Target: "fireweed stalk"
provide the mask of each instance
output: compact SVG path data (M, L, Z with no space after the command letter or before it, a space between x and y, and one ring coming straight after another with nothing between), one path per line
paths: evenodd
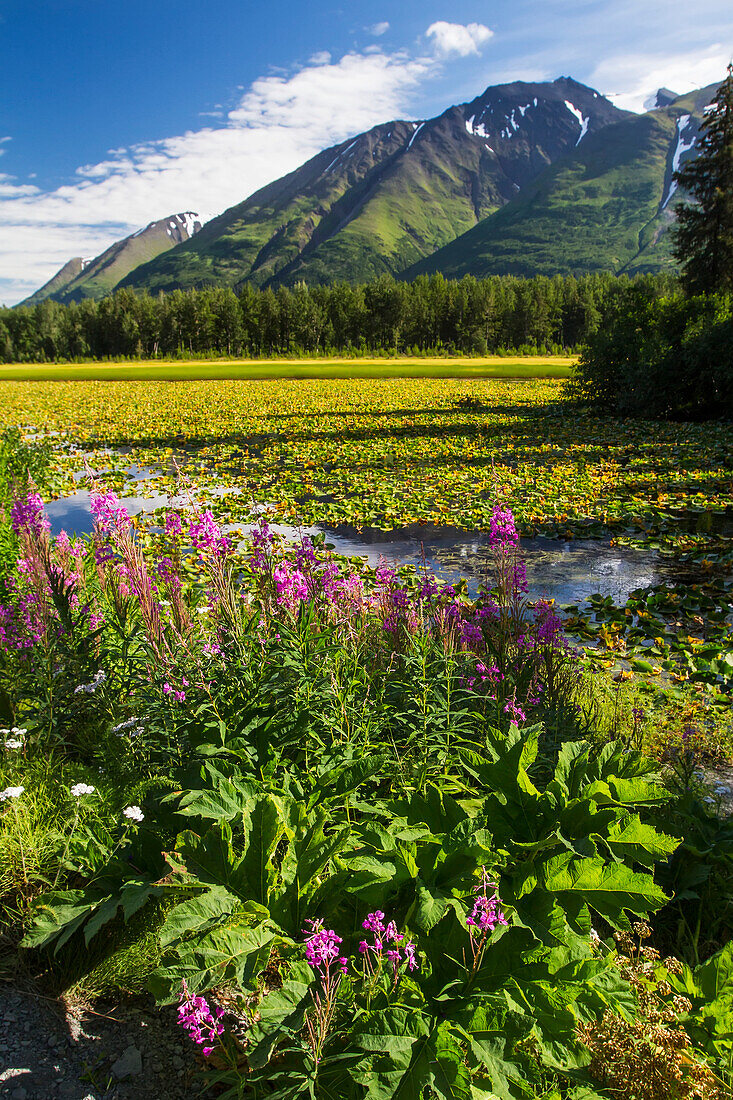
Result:
M224 1026L221 1020L225 1011L219 1007L212 1011L205 997L191 995L184 978L182 985L178 1015L178 1022L184 1029L192 1041L201 1047L201 1052L204 1057L209 1057L217 1046L222 1046L221 1037L224 1032Z
M340 954L340 946L343 941L334 931L325 929L323 920L317 919L304 922L310 926L310 931L304 929L306 960L317 975L318 987L310 992L315 1011L305 1017L309 1043L316 1063L319 1064L336 1007L336 998L341 979L348 971L348 959Z
M414 944L409 940L405 941L405 934L398 931L394 920L385 924L385 914L381 910L368 914L361 926L370 934L372 938L362 940L358 946L362 961L362 976L367 998L367 1008L371 1003L371 999L383 972L391 973L391 984L392 992L396 987L403 971L412 972L419 967Z
M482 867L482 877L481 882L474 892L474 903L471 912L466 918L466 924L469 931L469 940L472 957L472 965L468 970L471 978L475 975L481 964L487 946L497 926L509 925L502 907L503 903L497 892L498 886L497 882L491 879L485 867Z

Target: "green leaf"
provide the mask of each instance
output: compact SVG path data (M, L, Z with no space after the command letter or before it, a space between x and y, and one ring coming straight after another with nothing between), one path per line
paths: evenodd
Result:
M273 796L258 798L245 814L245 852L237 867L237 874L244 876L248 889L248 900L253 900L264 905L268 904L270 893L270 887L274 877L274 870L271 860L284 829L284 824L280 808Z
M263 922L253 927L246 922L252 919L245 914L233 918L229 925L221 925L188 942L178 945L175 960L156 969L149 981L149 988L159 1000L170 1002L178 997L184 978L191 992L196 993L227 982L235 982L242 988L254 988L257 983L257 976L267 965L273 946L286 941L275 928Z
M253 1069L260 1069L268 1063L276 1045L283 1035L293 1035L298 1033L304 1025L305 1013L312 1004L309 989L313 979L313 972L306 962L299 962L292 965L287 978L280 989L273 990L263 997L258 1006L258 1018L249 1031L251 1047L248 1051L248 1062Z
M607 865L601 857L577 858L568 853L549 858L542 869L542 882L545 888L556 895L575 895L615 926L625 925L624 909L639 915L644 915L663 906L669 899L649 874L632 871L624 865Z
M626 815L609 827L606 837L606 843L614 855L651 867L657 861L668 859L681 843L676 839L659 832L651 825L642 823L638 815Z
M242 906L242 900L222 886L214 886L205 892L180 903L168 914L159 935L161 946L165 947L193 932L199 932L233 913Z

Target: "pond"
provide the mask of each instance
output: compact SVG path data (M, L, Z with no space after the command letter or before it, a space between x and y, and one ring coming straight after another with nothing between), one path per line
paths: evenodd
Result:
M531 598L551 598L560 603L576 603L595 593L612 597L615 603L624 603L632 591L669 580L673 573L673 565L657 554L611 545L610 539L567 541L541 538L522 539L521 547L526 563ZM311 526L300 529L272 523L272 530L289 539L296 539L300 534L323 535L336 552L348 557L360 556L373 566L383 563L422 567L451 583L466 578L469 592L474 596L490 569L492 558L487 533L466 531L459 528L419 525L390 532L367 528ZM91 532L90 493L84 489L50 503L46 507L53 535L64 529L71 534L85 534ZM173 506L187 504L186 500L157 493L148 497L128 496L120 498L131 515L152 511L169 503ZM228 531L248 535L254 524L236 524L228 526Z

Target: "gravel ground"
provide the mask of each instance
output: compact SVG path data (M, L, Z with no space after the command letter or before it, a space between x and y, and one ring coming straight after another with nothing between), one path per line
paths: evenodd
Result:
M0 1098L14 1100L188 1100L202 1092L193 1045L180 1033L174 1009L157 1010L151 1001L141 1000L107 1008L97 1005L96 1011L68 1010L63 1003L0 985Z

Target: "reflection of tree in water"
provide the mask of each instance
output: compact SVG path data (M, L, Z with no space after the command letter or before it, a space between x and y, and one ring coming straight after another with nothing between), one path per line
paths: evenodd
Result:
M624 602L634 589L659 583L673 575L674 566L653 553L613 546L607 541L576 540L571 542L542 538L521 540L521 547L526 563L531 598L550 597L560 603L576 601L595 592L611 596L617 602ZM367 555L371 564L376 564L381 557L390 562L420 566L424 558L427 569L450 582L465 577L473 594L490 569L491 555L487 533L466 532L457 528L436 528L430 525L414 525L391 533L372 528L359 530L353 527L320 528L339 553Z

